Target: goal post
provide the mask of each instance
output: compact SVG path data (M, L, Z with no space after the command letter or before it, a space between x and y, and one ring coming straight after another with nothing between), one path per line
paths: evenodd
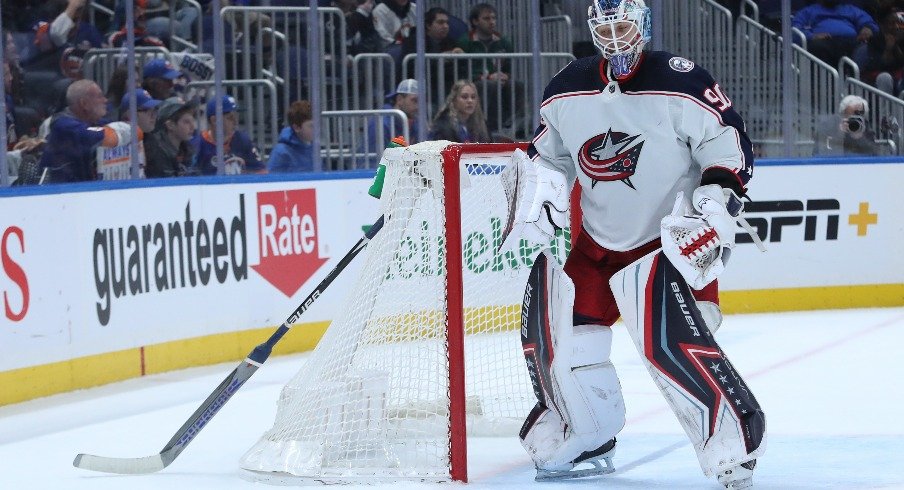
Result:
M525 146L514 144L454 144L447 142L427 142L404 148L388 149L384 155L386 174L380 206L385 219L383 228L369 243L361 273L321 341L281 392L274 424L241 459L244 477L272 483L359 483L379 481L467 481L468 436L516 436L521 423L536 401L524 362L519 336L522 297L531 263L539 247L529 248L525 241L517 251L498 251L507 210L500 176L514 150ZM567 228L550 243L554 255L563 262L570 245Z

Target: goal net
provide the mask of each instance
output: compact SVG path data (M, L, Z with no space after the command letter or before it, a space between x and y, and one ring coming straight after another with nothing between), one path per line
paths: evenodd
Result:
M499 175L517 146L496 144L454 145L447 142L428 142L406 148L388 149L383 157L388 169L380 205L386 222L368 246L362 272L339 313L310 357L281 393L274 425L242 458L241 465L252 478L273 482L316 481L332 483L389 480L467 480L466 434L516 436L521 422L536 402L524 362L519 336L522 297L535 248L498 253L506 212L505 196ZM552 243L552 251L562 260L567 253L568 235L562 232Z

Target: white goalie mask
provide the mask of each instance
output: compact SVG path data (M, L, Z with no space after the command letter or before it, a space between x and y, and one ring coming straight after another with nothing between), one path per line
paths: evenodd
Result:
M651 38L652 27L650 10L643 0L594 0L588 10L588 22L594 44L610 63L613 72L617 78L625 77L635 68L645 45Z

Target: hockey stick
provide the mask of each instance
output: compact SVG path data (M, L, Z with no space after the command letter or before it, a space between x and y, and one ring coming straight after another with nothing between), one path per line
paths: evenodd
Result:
M156 472L171 464L204 427L228 401L270 356L272 349L298 320L302 315L369 242L383 226L385 217L381 216L365 234L271 336L268 340L254 348L244 361L240 364L227 376L190 417L158 454L135 458L111 458L86 454L78 454L72 463L76 468L109 473L126 474L144 474Z

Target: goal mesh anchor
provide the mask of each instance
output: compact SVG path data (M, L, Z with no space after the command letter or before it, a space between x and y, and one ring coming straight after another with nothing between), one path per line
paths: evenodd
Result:
M535 250L498 252L507 211L500 175L517 145L484 144L457 145L446 142L428 142L385 151L386 173L381 205L386 224L368 246L365 265L341 310L305 364L283 389L274 424L242 458L243 477L271 483L359 483L389 481L467 481L467 434L516 436L521 423L536 401L524 363L518 331L523 292ZM553 251L563 261L566 247L564 234L553 243Z

